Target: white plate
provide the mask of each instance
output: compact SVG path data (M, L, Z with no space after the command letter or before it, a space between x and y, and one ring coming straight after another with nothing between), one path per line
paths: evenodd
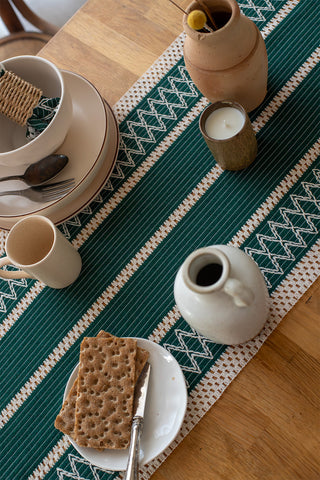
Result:
M169 352L157 344L145 339L137 338L137 345L147 350L150 354L149 361L151 365L151 373L147 399L144 426L140 446L140 464L144 465L162 453L174 439L180 430L185 415L187 404L187 391L184 376L178 363ZM74 440L69 437L70 441L78 452L86 459L99 468L115 471L126 470L129 450L105 450L101 452L91 448L79 447ZM78 364L69 378L64 395L64 401L78 375Z
M75 186L66 196L56 202L46 203L34 202L24 197L12 196L0 197L0 216L17 216L40 212L43 208L56 203L63 204L81 193L95 174L100 165L104 146L106 147L107 127L107 116L104 102L99 93L92 84L80 75L66 71L61 71L66 85L71 94L73 113L71 126L63 143L56 152L69 156L69 162L59 175L53 181L58 181L70 178L75 178ZM22 181L0 183L0 191L28 188ZM1 176L22 173L26 169L21 167L13 169L1 166Z

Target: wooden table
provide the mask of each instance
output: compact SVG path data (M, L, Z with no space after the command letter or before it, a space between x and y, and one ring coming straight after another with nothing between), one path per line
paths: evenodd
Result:
M278 480L319 480L319 401L320 355L319 342L320 320L320 280L319 278L287 316L254 358L231 384L221 398L151 478L158 480L230 479L235 480L267 479ZM82 74L96 86L112 106L160 55L181 31L182 13L167 0L89 0L43 49L40 54L63 68ZM179 6L186 7L190 0L179 0ZM264 379L257 388L256 378Z

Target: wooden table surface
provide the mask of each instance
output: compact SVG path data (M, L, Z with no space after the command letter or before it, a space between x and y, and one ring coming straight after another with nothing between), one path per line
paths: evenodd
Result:
M319 338L320 324L320 279L319 279L300 300L265 343L259 352L242 371L212 408L162 465L152 477L153 480L170 480L219 479L246 480L264 479L281 480L320 480L319 451L319 436L320 416L319 412L320 360ZM161 54L181 31L182 13L167 0L89 0L41 51L40 55L54 62L57 66L82 74L95 85L112 106ZM185 8L190 0L179 0L179 5Z

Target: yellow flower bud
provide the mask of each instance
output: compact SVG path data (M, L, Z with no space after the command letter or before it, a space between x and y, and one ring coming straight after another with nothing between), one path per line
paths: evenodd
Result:
M195 30L201 30L205 25L207 21L207 18L205 14L202 10L192 10L194 11L190 12L187 18L187 22L190 27Z

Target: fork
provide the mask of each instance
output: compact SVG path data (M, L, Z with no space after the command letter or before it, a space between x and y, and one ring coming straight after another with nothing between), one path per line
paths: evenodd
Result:
M51 202L59 199L68 193L72 188L75 184L74 178L64 180L50 184L46 184L25 189L21 190L15 190L0 192L0 196L16 195L25 197L32 201L39 202Z

